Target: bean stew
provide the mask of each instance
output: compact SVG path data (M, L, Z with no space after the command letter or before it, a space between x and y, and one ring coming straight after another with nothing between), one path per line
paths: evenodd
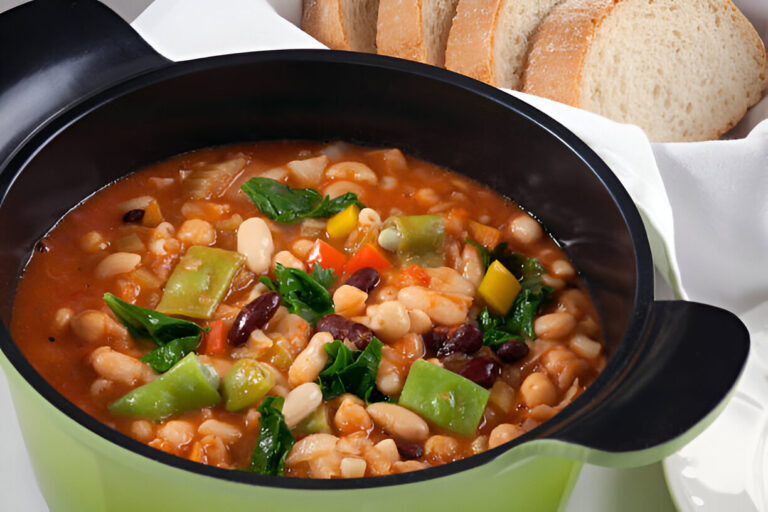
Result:
M598 315L575 268L535 219L506 198L462 176L391 149L373 149L341 143L275 142L207 149L174 157L107 186L67 214L39 243L18 286L11 324L12 336L39 373L70 401L103 423L151 447L204 464L268 474L316 478L353 478L411 471L462 459L508 442L551 418L581 394L606 364Z

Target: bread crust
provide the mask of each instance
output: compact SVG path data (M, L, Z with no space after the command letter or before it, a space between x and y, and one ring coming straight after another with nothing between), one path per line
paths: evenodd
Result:
M581 87L585 62L593 40L603 22L612 12L615 6L624 0L566 0L551 11L536 30L529 48L529 52L523 75L523 91L581 108ZM724 8L743 17L745 30L739 35L746 44L753 44L760 48L764 70L759 78L762 82L762 90L768 85L768 66L764 44L755 29L730 0L721 0ZM761 100L758 94L741 112L734 111L732 118L722 126L710 128L702 127L702 132L696 136L657 139L649 132L649 136L653 141L703 140L716 139L735 125L744 115L747 109Z
M554 8L544 19L534 33L531 41L522 80L524 92L548 98L576 107L580 107L580 84L586 56L591 42L600 25L620 0L567 0Z
M303 4L301 28L307 33L330 48L340 50L352 50L349 36L344 26L341 0L303 0Z
M499 85L496 76L494 58L494 33L500 10L504 0L459 0L455 17L449 35L447 44L445 65L447 69L460 73L493 85Z
M376 45L378 54L402 58L427 63L427 49L424 37L422 18L422 0L380 0L377 23Z

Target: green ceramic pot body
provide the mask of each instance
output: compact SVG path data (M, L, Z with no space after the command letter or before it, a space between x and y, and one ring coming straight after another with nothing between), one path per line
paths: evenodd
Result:
M15 407L37 479L44 497L52 512L135 512L139 510L177 510L186 512L220 510L231 512L261 510L296 510L342 512L413 510L426 511L468 510L497 511L521 510L532 511L556 511L566 502L581 468L581 462L552 456L531 456L511 451L488 464L447 477L409 484L362 489L326 490L285 489L231 482L174 468L124 449L87 430L47 402L14 370L6 370Z

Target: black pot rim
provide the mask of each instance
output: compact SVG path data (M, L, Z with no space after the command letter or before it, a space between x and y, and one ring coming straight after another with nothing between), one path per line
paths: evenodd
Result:
M324 480L270 476L224 469L201 464L154 449L99 422L66 399L40 376L14 343L5 325L0 325L0 347L10 362L25 380L55 408L94 434L120 447L168 466L226 481L277 488L311 490L348 490L383 487L421 482L452 475L478 467L523 444L536 440L550 439L558 429L574 421L581 410L610 391L610 383L632 360L635 351L628 346L627 340L635 339L643 333L653 301L653 267L649 245L639 212L619 180L597 154L572 132L544 113L510 94L462 75L420 63L376 55L327 50L277 50L220 56L181 62L136 76L88 96L69 106L25 139L0 171L0 206L18 174L51 139L90 112L111 101L133 91L164 80L215 68L279 61L298 65L306 61L355 65L364 68L379 68L416 75L464 89L515 112L549 132L584 162L593 172L613 199L628 229L632 243L636 266L636 285L632 314L619 347L597 379L572 403L551 419L523 435L501 446L458 461L413 472L364 478Z

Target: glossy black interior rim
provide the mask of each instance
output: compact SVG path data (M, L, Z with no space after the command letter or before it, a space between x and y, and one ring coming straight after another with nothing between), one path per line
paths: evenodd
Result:
M56 408L79 424L107 441L147 458L175 468L228 481L277 488L313 490L347 490L373 488L426 481L473 469L528 441L550 438L561 427L573 421L581 408L612 389L610 382L632 362L633 352L626 341L643 335L653 298L653 268L649 244L639 213L628 194L611 170L586 144L563 126L545 114L522 101L495 88L446 70L409 61L357 53L322 50L283 50L216 57L172 64L168 67L138 76L90 96L63 112L46 125L29 136L0 171L0 205L16 176L45 144L68 126L89 112L117 97L150 84L196 71L223 66L273 61L296 63L307 61L350 64L365 67L387 68L418 75L465 89L489 101L497 103L540 126L552 134L586 163L610 194L627 226L631 237L636 264L636 283L632 316L619 347L603 371L581 396L552 419L509 443L466 459L418 471L384 476L349 479L321 480L258 475L199 464L152 448L108 427L84 412L65 398L41 377L14 344L6 327L0 324L0 347L13 366L34 389Z

